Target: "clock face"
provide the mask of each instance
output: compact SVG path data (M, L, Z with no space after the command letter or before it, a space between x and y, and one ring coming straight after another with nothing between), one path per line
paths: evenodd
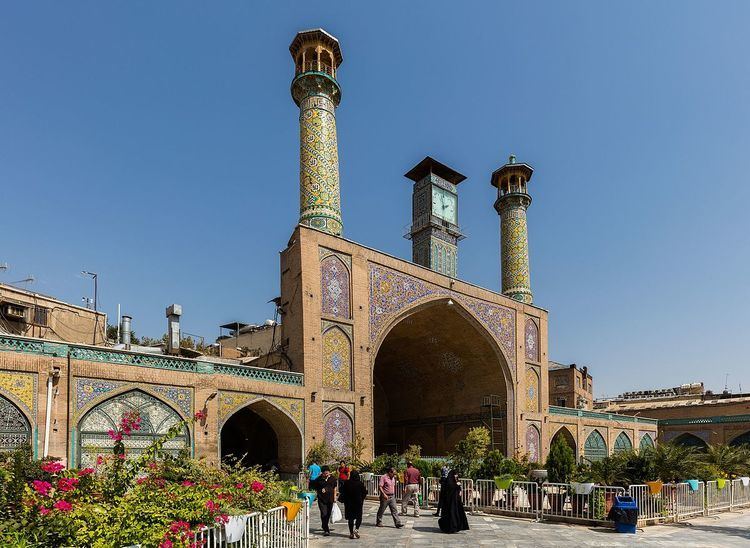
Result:
M457 224L457 195L438 187L434 186L432 188L432 214L453 224Z

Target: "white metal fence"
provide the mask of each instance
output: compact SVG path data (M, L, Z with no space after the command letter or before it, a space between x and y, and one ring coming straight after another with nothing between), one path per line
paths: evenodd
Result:
M241 516L233 516L232 523L225 525L218 524L212 527L208 527L199 532L195 539L198 545L207 548L307 548L309 543L309 525L310 509L305 500L294 520L288 521L286 517L287 508L278 507L265 512L258 512ZM234 520L242 520L241 529L235 532L236 536L232 535L231 530Z

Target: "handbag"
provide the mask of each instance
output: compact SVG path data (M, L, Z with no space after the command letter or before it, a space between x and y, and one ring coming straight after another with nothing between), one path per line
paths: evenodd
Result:
M337 523L337 522L342 520L342 514L338 504L334 503L332 508L331 515L331 522L333 523Z

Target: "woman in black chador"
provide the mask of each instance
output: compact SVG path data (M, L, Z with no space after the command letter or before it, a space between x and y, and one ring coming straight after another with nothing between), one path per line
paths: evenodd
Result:
M359 472L355 470L351 472L349 479L344 481L341 491L341 498L345 506L345 518L347 519L350 533L350 539L360 538L359 529L361 525L363 512L363 505L367 494L367 490L360 478Z
M444 486L445 492L442 509L442 517L438 520L438 524L442 532L447 533L456 533L463 530L469 530L468 521L461 498L461 487L455 470L451 470L446 481Z

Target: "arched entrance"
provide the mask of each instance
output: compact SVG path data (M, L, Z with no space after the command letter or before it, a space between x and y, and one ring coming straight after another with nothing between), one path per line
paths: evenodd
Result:
M115 443L108 434L109 430L116 430L123 415L127 412L136 411L141 417L141 430L134 431L123 439L126 455L130 458L140 455L152 442L166 434L171 427L182 420L179 414L171 407L157 398L140 390L132 390L110 398L95 406L86 413L79 423L79 443L78 464L82 467L94 464L98 455L111 454ZM175 456L190 447L190 438L187 427L183 427L182 433L164 444L161 451Z
M297 473L302 462L302 435L295 422L283 410L266 400L260 399L238 410L225 421L221 427L220 440L220 452L222 460L239 460L245 467L258 466L266 470L274 468L283 473Z
M9 451L28 444L31 439L31 428L30 423L18 407L8 399L0 395L0 452Z
M423 455L445 456L471 427L485 425L493 431L493 447L506 454L513 451L514 432L509 432L507 416L513 416L512 388L506 362L497 344L487 331L458 303L445 299L422 305L395 323L380 344L374 362L373 381L375 441L375 454L400 452L413 443L422 446Z
M572 449L574 456L577 456L577 445L574 437L567 427L563 426L554 434L550 441L550 446L554 443L558 437L562 438L571 449Z
M674 439L673 442L674 444L679 445L686 447L692 447L696 449L703 450L707 449L707 444L704 440L697 436L691 433L683 433Z
M736 437L730 442L729 446L739 447L744 445L750 447L750 430Z

